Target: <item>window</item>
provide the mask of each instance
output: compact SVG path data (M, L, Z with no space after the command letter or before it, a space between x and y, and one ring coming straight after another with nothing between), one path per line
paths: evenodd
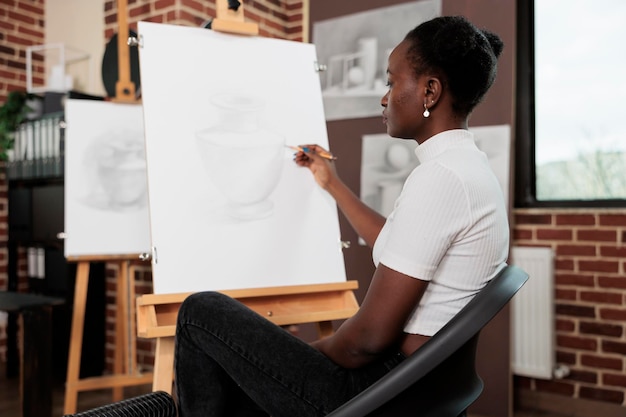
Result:
M626 3L622 0L537 0L518 3L518 44L516 201L516 206L626 206L626 77L626 49L623 44L626 34Z

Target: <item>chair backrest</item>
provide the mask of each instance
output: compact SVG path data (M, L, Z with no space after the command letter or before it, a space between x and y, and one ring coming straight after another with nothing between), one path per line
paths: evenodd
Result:
M475 355L478 338L481 330L510 300L529 278L525 271L515 266L507 266L486 285L460 312L413 354L381 379L345 404L330 413L327 417L400 416L441 417L456 417L463 414L467 407L476 400L482 391L483 385L475 370Z

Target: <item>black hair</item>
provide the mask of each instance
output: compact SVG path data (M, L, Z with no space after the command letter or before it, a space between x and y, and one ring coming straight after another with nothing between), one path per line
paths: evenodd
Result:
M500 38L495 34L486 30L479 29L462 16L446 16L435 18L419 25L408 33L404 39L411 43L408 50L407 57L417 75L428 73L438 76L449 90L453 98L452 103L453 111L462 116L469 115L494 82L497 71L497 60L503 50L503 44Z

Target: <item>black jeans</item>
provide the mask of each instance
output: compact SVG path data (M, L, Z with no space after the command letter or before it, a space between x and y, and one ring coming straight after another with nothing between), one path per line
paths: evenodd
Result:
M372 384L403 360L404 356L395 352L374 363L358 369L347 369L339 366L303 341L257 314L236 300L216 292L201 292L188 297L179 310L176 336L175 365L175 382L180 417L219 417L255 416L290 417L324 416Z

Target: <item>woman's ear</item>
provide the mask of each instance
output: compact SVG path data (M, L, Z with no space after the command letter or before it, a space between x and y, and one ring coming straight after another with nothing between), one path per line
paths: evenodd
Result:
M425 93L425 105L427 102L429 107L430 107L436 104L436 103L440 98L442 90L442 85L439 79L435 77L431 77L426 80Z
M427 79L424 89L424 117L429 117L431 109L436 105L440 98L442 85L439 79L433 77Z

